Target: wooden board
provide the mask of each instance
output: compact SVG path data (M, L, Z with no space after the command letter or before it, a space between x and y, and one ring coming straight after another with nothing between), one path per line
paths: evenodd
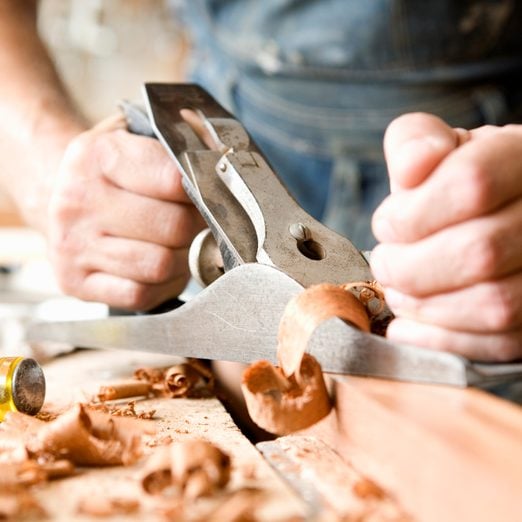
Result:
M379 379L348 377L335 377L333 384L337 407L326 419L306 432L327 442L343 456L345 460L390 491L415 519L422 522L489 522L494 521L513 522L522 520L522 408L477 389L463 389L441 386L395 382Z
M159 399L139 401L136 410L156 409L155 420L158 431L158 438L168 434L175 440L199 437L209 440L228 453L232 457L233 468L230 489L246 486L262 488L267 494L262 510L262 520L271 521L286 520L290 517L305 514L305 504L278 476L249 441L243 436L218 400L211 399ZM48 386L47 405L62 406L78 400L86 401L97 388L98 383L130 376L135 368L148 365L161 367L180 360L170 357L136 353L88 351L83 351L56 359L44 366ZM86 497L105 496L109 491L113 496L135 497L146 502L138 486L136 476L140 468L139 464L134 466L99 469L84 469L78 476L55 481L37 491L37 497L48 513L50 521L91 520L91 517L78 515L76 509L79 502ZM165 520L156 517L152 511L143 508L138 514L110 518L120 520Z

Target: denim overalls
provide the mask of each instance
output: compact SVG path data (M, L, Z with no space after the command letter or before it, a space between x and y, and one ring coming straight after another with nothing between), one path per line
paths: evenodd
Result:
M194 47L190 69L190 79L204 86L243 122L294 196L304 208L332 228L347 236L361 249L369 249L375 244L369 225L371 213L388 192L388 182L382 154L382 139L385 128L392 119L405 112L424 111L439 115L452 125L471 128L486 123L516 121L522 82L522 3L515 0L225 0L188 0L183 2L185 20L193 35Z

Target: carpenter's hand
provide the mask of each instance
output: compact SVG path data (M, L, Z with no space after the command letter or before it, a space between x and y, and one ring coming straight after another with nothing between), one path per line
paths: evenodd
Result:
M112 306L136 310L147 310L180 293L188 280L188 248L193 237L203 226L203 220L182 189L180 174L157 140L125 132L122 120L113 118L78 136L66 149L50 202L48 232L51 258L61 287L67 293L83 299L103 302Z
M391 181L392 193L375 212L373 219L374 233L381 243L374 251L371 263L375 277L385 286L387 301L397 317L390 325L388 335L390 339L459 353L477 360L504 361L522 358L522 126L484 127L469 132L459 129L452 129L435 117L424 114L410 114L398 118L388 128L385 139L385 150Z

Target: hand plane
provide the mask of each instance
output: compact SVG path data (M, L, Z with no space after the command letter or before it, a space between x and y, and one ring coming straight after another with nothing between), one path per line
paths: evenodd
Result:
M28 341L50 340L84 347L149 351L193 357L244 362L266 359L275 363L278 325L287 302L306 287L318 283L342 284L373 279L367 260L349 240L330 230L308 214L295 202L240 123L199 86L190 84L170 84L148 83L143 87L147 114L134 114L133 120L161 142L179 168L185 190L208 224L208 228L194 240L190 255L191 273L206 287L192 299L174 310L155 315L125 316L94 320L36 323L28 328ZM389 342L385 338L359 331L337 318L323 322L312 335L307 348L327 372L369 375L402 380L449 384L458 386L479 385L522 377L522 364L487 364L475 363L457 355Z

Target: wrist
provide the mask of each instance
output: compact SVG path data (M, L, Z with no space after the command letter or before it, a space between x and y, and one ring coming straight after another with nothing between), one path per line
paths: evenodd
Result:
M10 148L2 159L3 166L8 176L5 180L5 186L17 205L21 215L28 225L46 234L47 230L47 215L48 205L58 173L59 167L65 150L72 139L82 132L87 129L87 124L73 112L58 114L55 110L54 114L41 112L42 116L27 119L28 125L16 137L5 144Z

